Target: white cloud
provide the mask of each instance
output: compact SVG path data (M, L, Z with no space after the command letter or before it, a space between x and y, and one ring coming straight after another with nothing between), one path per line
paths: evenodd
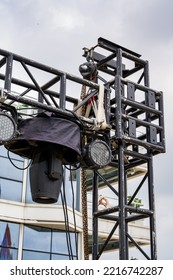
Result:
M56 9L52 9L51 14L51 21L52 29L56 30L59 28L61 28L65 30L66 31L70 31L76 28L82 28L85 24L85 17L79 13L79 11L71 9L59 9L59 7Z
M156 203L157 223L156 222L157 230L158 259L173 259L173 255L172 238L173 229L172 216L172 210L171 212L172 206L172 197L169 195L164 195L162 194L161 196L157 197Z

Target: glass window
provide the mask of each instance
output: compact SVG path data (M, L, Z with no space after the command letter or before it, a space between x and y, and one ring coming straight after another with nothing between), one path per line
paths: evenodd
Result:
M13 181L6 179L4 179L0 178L0 198L2 199L6 199L20 202L21 201L22 191L22 183L20 182Z
M46 253L42 252L31 251L23 250L23 258L21 259L26 260L50 260L50 253Z
M23 177L23 170L20 170L13 166L10 162L8 158L6 158L0 157L1 166L0 173L0 177L12 179L18 181L22 181ZM22 164L19 160L19 162L15 162L14 160L15 165L21 168L23 167L23 161Z
M53 231L52 238L52 251L53 253L57 253L68 254L67 239L66 232L62 231ZM76 255L75 244L75 235L74 233L70 233L71 246L73 254L74 255Z
M14 223L9 223L0 221L0 260L17 260L18 248L19 230L19 225Z
M24 229L24 233L23 248L26 249L36 250L37 251L50 252L51 236L51 230L46 228L31 226L25 226Z
M1 146L0 147L0 156L2 156L8 158L8 151L3 145ZM23 161L23 158L11 152L9 152L9 155L11 159L15 159L19 161Z
M66 234L64 231L61 231L44 228L35 226L25 226L24 229L23 252L23 259L26 260L62 260L69 259L69 254L67 245ZM73 257L70 257L70 259L76 259L76 254L75 237L74 233L70 233L71 245L71 246Z
M22 191L23 170L17 169L19 168L23 168L23 160L21 157L17 156L12 153L10 155L13 162L18 168L14 167L7 156L7 150L2 146L0 146L0 166L1 164L0 173L0 197L1 199L5 199L17 201L21 201Z
M29 171L28 169L27 176L27 183L26 198L26 203L34 203L32 199L30 186Z
M51 260L69 260L69 256L68 255L64 255L60 254L62 255L58 254L51 254ZM73 257L73 259L74 259L74 258Z

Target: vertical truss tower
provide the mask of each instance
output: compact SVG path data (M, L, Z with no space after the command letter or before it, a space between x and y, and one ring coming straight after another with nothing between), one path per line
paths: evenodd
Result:
M113 77L109 81L105 82L107 93L105 102L107 119L111 127L109 136L111 141L113 158L111 165L114 166L118 176L118 191L97 171L94 172L93 186L93 259L99 259L112 237L116 230L119 229L119 259L129 259L129 248L131 243L136 246L146 259L157 259L154 193L153 170L153 156L159 153L165 152L164 120L163 107L163 96L162 92L150 88L149 79L149 70L148 61L142 60L140 55L127 49L102 38L99 38L97 46L109 52L109 55L102 57L92 49L88 51L92 56L93 60L97 62L98 69ZM131 236L129 230L129 222L145 219L149 220L150 242L150 254L146 253L138 243ZM98 211L98 181L103 180L112 191L118 199L118 204L113 207ZM133 194L129 199L128 192L128 174L136 167L143 165L146 167L146 172ZM98 223L99 219L115 220L115 224L105 242L103 246L99 249L98 242ZM147 191L148 203L148 209L134 206L133 202L136 196L144 185L145 182L145 191Z

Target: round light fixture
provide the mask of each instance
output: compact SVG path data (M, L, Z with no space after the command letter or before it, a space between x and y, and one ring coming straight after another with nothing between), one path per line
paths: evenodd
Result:
M16 130L16 125L12 117L10 117L10 115L1 112L0 115L0 142L1 144L5 143L9 141L15 136Z
M91 168L98 169L103 167L109 164L111 160L111 152L110 148L107 143L101 140L94 140L94 141L88 144L86 148L86 155L84 160L88 167Z

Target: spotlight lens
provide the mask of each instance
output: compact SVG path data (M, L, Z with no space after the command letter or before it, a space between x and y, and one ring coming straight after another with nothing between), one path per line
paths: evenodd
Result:
M105 166L110 163L111 157L111 152L109 147L105 142L100 140L97 140L93 142L90 147L90 157L95 165L102 167Z
M12 118L6 114L0 114L0 142L5 142L11 140L11 139L14 135L15 131L15 124Z

